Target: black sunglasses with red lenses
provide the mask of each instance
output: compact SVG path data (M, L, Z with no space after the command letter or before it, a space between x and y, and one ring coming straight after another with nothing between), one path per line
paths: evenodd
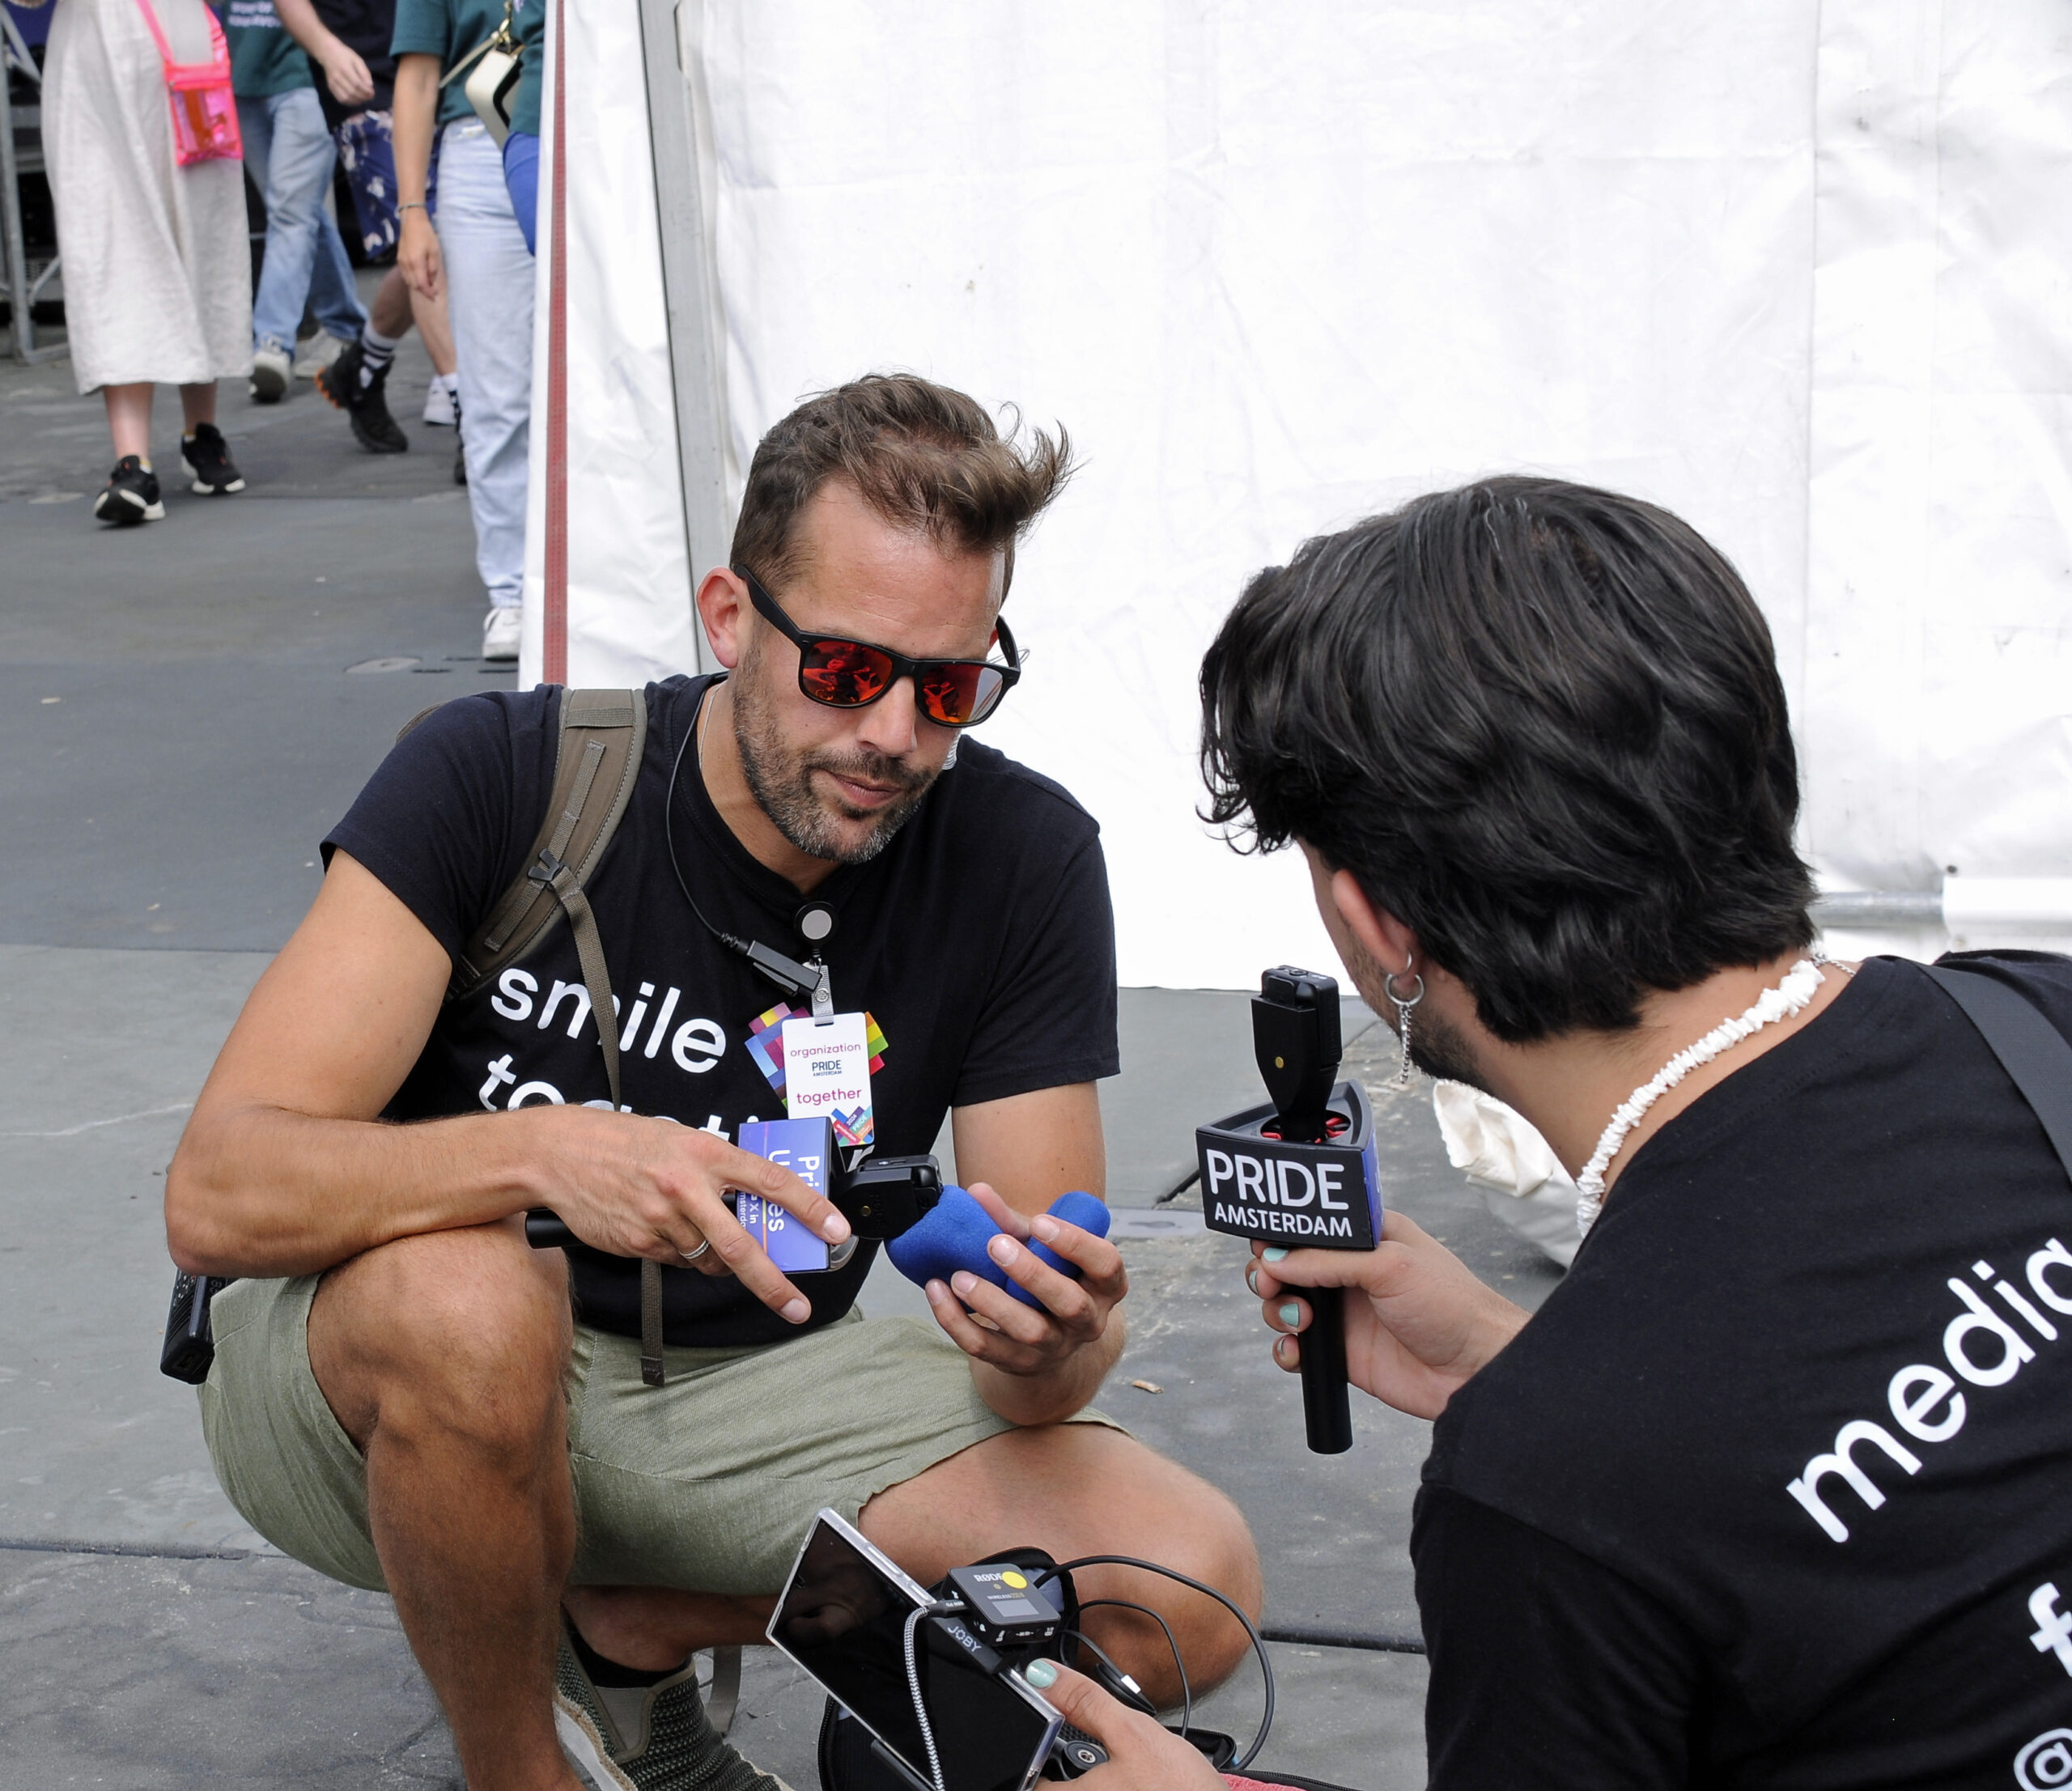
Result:
M987 720L1021 676L1020 656L1005 618L996 618L997 637L1008 663L964 660L914 660L885 648L843 637L809 634L800 630L753 573L737 565L732 571L747 584L755 609L799 650L798 685L802 694L816 702L838 708L862 707L878 701L901 677L913 677L918 707L927 719L940 726L961 729Z

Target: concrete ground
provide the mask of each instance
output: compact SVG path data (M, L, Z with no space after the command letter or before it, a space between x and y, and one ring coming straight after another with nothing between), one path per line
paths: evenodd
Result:
M87 512L112 460L98 401L74 396L67 366L0 369L0 797L11 849L0 855L0 1751L6 1783L123 1788L458 1785L450 1740L385 1599L331 1585L247 1530L213 1482L188 1390L155 1372L170 1280L159 1212L163 1170L198 1084L245 994L316 889L315 845L410 714L453 690L510 677L477 657L481 606L465 496L451 484L452 437L415 422L427 369L413 341L398 363L395 407L414 451L388 460L365 456L308 386L265 410L225 383L221 418L251 490L219 501L168 489L167 521L125 534L100 532ZM1417 1628L1404 1544L1426 1426L1361 1401L1352 1452L1325 1459L1303 1450L1298 1386L1275 1370L1239 1275L1242 1246L1202 1232L1191 1195L1161 1206L1190 1163L1193 1124L1258 1098L1242 994L1125 991L1124 1074L1104 1091L1119 1231L1132 1276L1133 1340L1102 1403L1140 1435L1228 1489L1252 1518L1267 1564L1269 1625L1411 1638ZM1412 1655L1289 1643L1272 1648L1280 1709L1265 1762L1372 1791L1422 1784L1422 1660ZM1523 1302L1537 1304L1555 1274L1495 1223L1444 1161L1424 1089L1386 1093L1393 1039L1350 1009L1348 1067L1375 1091L1388 1195ZM767 1650L751 1651L737 1738L759 1763L809 1788L819 1696ZM1259 1695L1249 1669L1206 1704L1207 1721L1248 1734ZM874 1275L867 1310L917 1310L915 1289ZM161 476L177 453L162 393Z

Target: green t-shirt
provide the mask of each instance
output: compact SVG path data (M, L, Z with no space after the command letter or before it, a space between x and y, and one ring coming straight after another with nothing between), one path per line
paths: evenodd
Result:
M524 46L520 80L512 98L511 127L512 132L540 135L545 54L544 36L546 21L546 0L519 0L514 13L514 32Z
M231 61L234 93L241 98L268 96L314 85L308 56L282 26L272 0L228 0L223 21Z
M443 74L489 37L503 22L504 0L397 0L392 53L399 58L407 53L437 56ZM465 92L465 74L441 88L435 124L440 129L452 121L475 116Z

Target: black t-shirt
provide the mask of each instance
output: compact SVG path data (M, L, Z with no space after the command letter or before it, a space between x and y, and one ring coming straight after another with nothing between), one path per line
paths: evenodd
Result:
M396 64L391 51L397 0L311 0L320 22L364 60L376 87L375 96L363 105L342 107L332 95L323 70L316 68L314 83L329 125L333 130L347 118L361 111L388 111L392 107Z
M1875 959L1808 1025L1709 1092L1637 1150L1569 1275L1515 1341L1454 1398L1436 1426L1411 1545L1432 1666L1427 1729L1434 1791L1529 1787L2027 1788L2072 1785L2072 1655L2033 1642L2053 1585L2058 1612L2072 1606L2072 1185L2036 1118L1963 1012L1916 966ZM1998 953L1986 961L2072 1033L2072 961Z
M836 910L836 930L824 948L837 1011L866 1010L885 1034L884 1063L872 1079L878 1155L928 1152L949 1109L1110 1076L1119 1069L1112 916L1096 824L1059 786L967 737L957 758L884 851L865 864L840 867L813 893ZM708 681L675 678L647 690L651 727L634 797L587 887L621 1012L622 1099L635 1110L734 1135L744 1120L783 1118L784 1106L747 1050L750 1022L776 1005L805 1005L716 941L691 915L670 868L663 810L671 770ZM558 694L543 686L529 694L487 693L444 705L397 745L326 842L358 859L455 955L522 868L545 814L555 751ZM609 1103L604 1063L573 943L565 923L482 991L444 1007L421 1055L384 1116L405 1121L542 1102ZM699 906L716 927L800 957L797 889L753 859L721 821L705 792L693 747L684 757L673 821L677 855ZM664 1270L668 1341L706 1346L771 1342L798 1334L728 1278ZM639 1335L637 1264L584 1249L571 1251L575 1293L584 1322L628 1335ZM875 1252L865 1244L844 1267L803 1279L817 1327L847 1311Z

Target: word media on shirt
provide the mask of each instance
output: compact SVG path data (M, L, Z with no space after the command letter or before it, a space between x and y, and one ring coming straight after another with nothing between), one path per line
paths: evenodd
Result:
M1953 1373L1920 1362L1900 1368L1887 1385L1887 1403L1894 1424L1911 1439L1936 1445L1955 1437L1968 1420L1967 1400L1956 1380L1987 1390L2006 1385L2037 1355L2027 1336L1968 1282L1953 1275L1946 1284L1964 1308L1944 1326L1942 1354ZM1921 1460L1879 1422L1858 1418L1842 1425L1831 1451L1813 1457L1785 1489L1835 1543L1845 1543L1851 1531L1828 1503L1821 1483L1836 1477L1873 1512L1883 1506L1886 1496L1851 1452L1872 1444L1909 1477L1921 1471ZM1991 1289L2035 1339L2052 1345L2061 1341L2060 1329L2038 1306L2072 1318L2072 1251L2054 1237L2027 1258L2024 1275L2033 1301L1983 1260L1972 1264L1972 1275ZM2062 1290L2049 1279L2053 1270L2066 1271Z

